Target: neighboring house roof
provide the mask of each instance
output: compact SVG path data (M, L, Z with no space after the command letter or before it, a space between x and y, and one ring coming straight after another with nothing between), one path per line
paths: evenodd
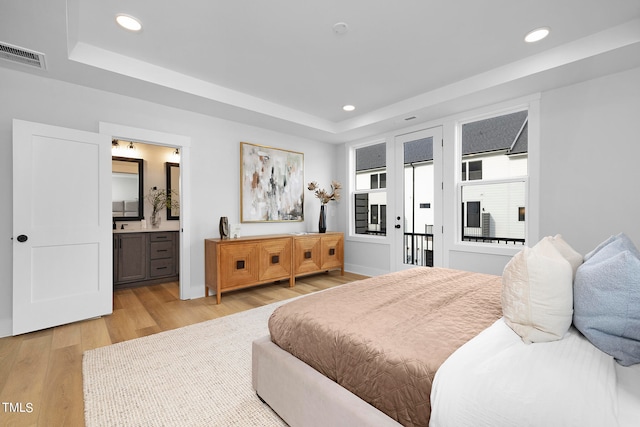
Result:
M462 155L478 154L504 150L509 150L513 147L517 147L520 153L527 152L528 141L526 136L527 132L521 132L528 116L527 110L490 118L469 123L462 125Z
M508 152L507 155L528 153L528 119L525 123L522 131L515 142L512 147Z
M356 171L362 171L382 168L386 167L386 145L383 143L356 149ZM433 160L433 138L429 137L404 143L404 164L416 163Z
M386 143L381 143L356 149L356 171L360 171L381 168L386 168Z
M528 153L528 111L518 112L464 124L462 128L463 156L467 155L487 153L498 151L506 151L507 155ZM356 149L356 171L362 171L386 167L386 144L382 143ZM433 137L414 140L404 143L404 164L418 163L433 160Z
M416 163L433 160L433 137L429 137L404 143L404 164Z

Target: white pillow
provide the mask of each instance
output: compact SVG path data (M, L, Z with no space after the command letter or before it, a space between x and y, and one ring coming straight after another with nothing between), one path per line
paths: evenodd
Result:
M575 275L578 268L583 262L583 256L572 248L562 237L560 234L557 234L553 237L544 238L551 241L554 246L560 253L570 264L574 273L572 277L575 281Z
M504 320L526 343L555 341L561 339L571 326L573 311L573 269L571 265L556 248L557 241L547 236L532 248L526 248L514 256L504 269L502 280L503 285L501 298Z

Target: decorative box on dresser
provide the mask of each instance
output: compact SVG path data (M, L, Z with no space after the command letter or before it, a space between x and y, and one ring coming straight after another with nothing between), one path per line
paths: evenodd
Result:
M295 277L339 268L344 275L343 233L314 233L295 235L269 235L244 237L233 239L205 239L205 296L209 295L210 290L216 293L217 303L220 303L222 293L229 291L287 279L290 287L295 285Z
M178 231L130 231L113 233L113 274L114 288L121 288L148 285L179 280L179 246Z

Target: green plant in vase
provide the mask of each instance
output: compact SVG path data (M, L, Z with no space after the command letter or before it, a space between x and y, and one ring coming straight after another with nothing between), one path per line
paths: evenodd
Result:
M151 224L153 228L159 228L161 222L161 218L160 214L163 209L179 209L179 198L176 192L172 190L168 192L166 189L159 189L156 187L152 187L149 192L144 198L152 205Z

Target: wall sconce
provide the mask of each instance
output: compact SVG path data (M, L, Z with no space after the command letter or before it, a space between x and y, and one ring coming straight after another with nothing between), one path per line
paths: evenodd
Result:
M175 158L179 158L180 156L179 148L176 148L174 152L172 154Z
M113 139L112 142L112 152L113 154L117 154L120 150L120 145L117 139Z
M130 142L128 146L127 147L130 153L131 152L132 152L136 150L136 148L133 144L133 142Z

